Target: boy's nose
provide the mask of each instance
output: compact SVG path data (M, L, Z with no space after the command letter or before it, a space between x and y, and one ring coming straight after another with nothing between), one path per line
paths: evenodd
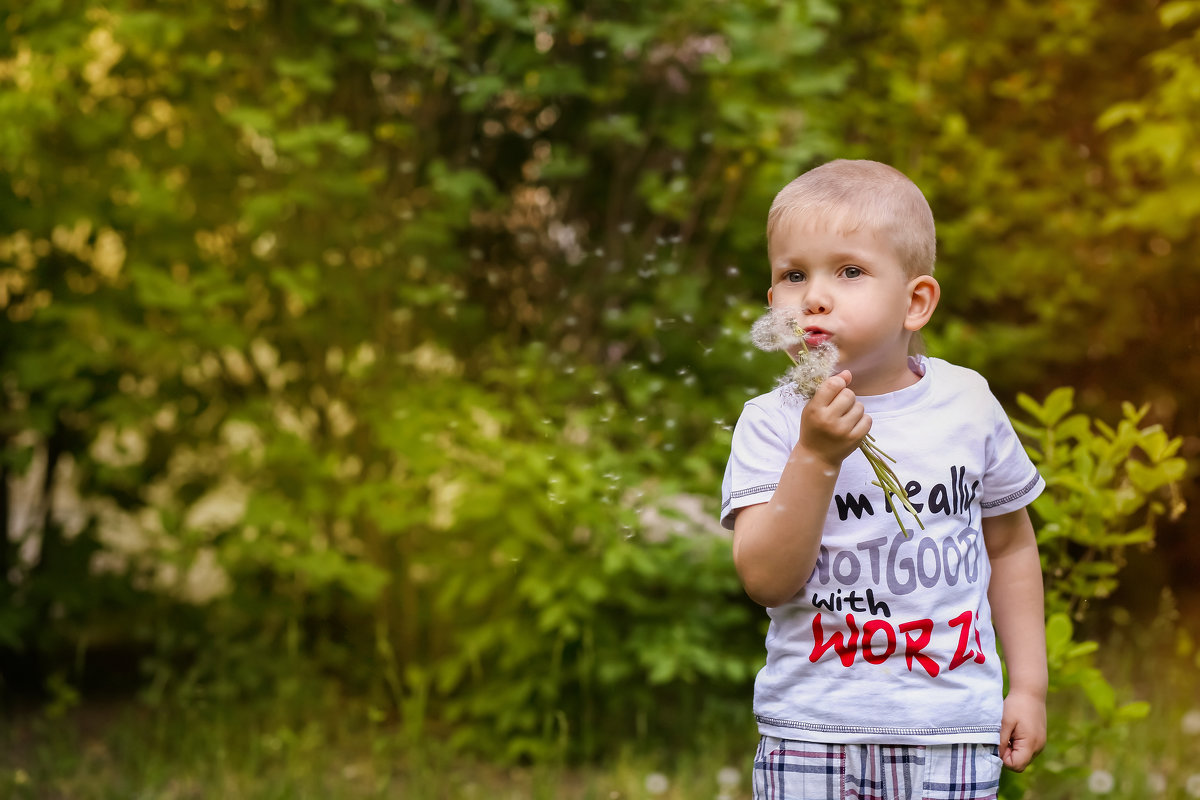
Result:
M806 313L815 314L821 314L828 313L831 307L831 298L821 289L815 286L806 293L804 305Z

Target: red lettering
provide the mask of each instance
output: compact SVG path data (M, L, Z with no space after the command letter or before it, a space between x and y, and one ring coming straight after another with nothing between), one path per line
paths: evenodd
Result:
M916 659L931 677L936 677L940 671L939 665L931 658L919 652L929 644L933 628L933 621L929 619L924 619L899 624L899 631L905 634L906 638L905 658L909 672L913 671L913 659ZM911 632L919 629L920 635L915 638Z
M881 664L894 653L896 646L896 637L895 632L891 624L884 620L873 619L864 624L863 628L861 648L863 658L868 662L876 665ZM878 631L882 631L886 639L886 650L880 655L875 654L871 646L871 636Z
M948 622L953 627L960 627L958 646L949 666L950 671L956 668L972 659L977 663L983 663L985 659L978 630L973 624L973 611L967 610ZM970 649L970 638L973 631L978 651Z
M846 623L850 630L850 636L847 644L841 631L834 633L825 641L820 612L813 619L813 629L815 644L809 657L811 662L815 663L832 647L837 653L845 667L852 667L857 650L859 632L852 614L846 614Z

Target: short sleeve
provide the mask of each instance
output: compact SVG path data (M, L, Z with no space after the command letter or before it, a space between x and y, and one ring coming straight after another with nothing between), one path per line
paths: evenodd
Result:
M981 499L981 513L983 517L996 516L1020 509L1030 504L1045 488L1044 481L1026 452L1002 406L989 391L992 414L992 432L987 441L987 460Z
M773 417L769 410L749 402L744 408L733 433L730 457L726 467L722 487L721 524L732 531L737 509L769 501L775 491L794 444L785 421Z

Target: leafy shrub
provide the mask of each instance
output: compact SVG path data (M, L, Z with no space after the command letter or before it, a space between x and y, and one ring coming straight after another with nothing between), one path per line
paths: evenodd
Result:
M1013 419L1014 426L1026 439L1031 454L1048 487L1032 506L1046 586L1047 643L1051 692L1082 691L1096 714L1085 724L1051 718L1047 750L1034 769L1057 775L1061 780L1079 782L1087 766L1073 761L1079 743L1092 740L1102 732L1146 715L1148 707L1144 702L1119 703L1116 691L1094 663L1093 656L1100 645L1093 641L1076 641L1074 628L1092 600L1106 597L1115 589L1127 547L1152 545L1157 521L1165 515L1175 518L1184 511L1177 484L1185 475L1187 463L1176 455L1183 440L1169 437L1159 425L1141 425L1149 409L1123 405L1123 417L1115 427L1081 413L1074 413L1074 391L1067 386L1051 392L1041 404L1023 393L1017 403L1033 420ZM1019 796L1022 782L1008 775L1007 796Z

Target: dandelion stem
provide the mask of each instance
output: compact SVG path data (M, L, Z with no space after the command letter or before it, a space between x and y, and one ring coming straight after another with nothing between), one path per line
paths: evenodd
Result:
M913 517L920 529L924 531L924 526L917 512L908 499L907 495L894 472L887 464L880 459L878 453L883 453L865 440L858 445L876 476L877 481L873 483L885 492L885 500L889 505L902 531L907 538L908 533L899 514L898 506L902 505ZM891 500L892 495L897 499L898 503ZM895 463L888 455L887 458Z
M881 456L894 464L899 462L876 445L873 441L867 442L865 439L861 446L865 452L869 451L879 456Z

